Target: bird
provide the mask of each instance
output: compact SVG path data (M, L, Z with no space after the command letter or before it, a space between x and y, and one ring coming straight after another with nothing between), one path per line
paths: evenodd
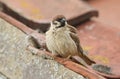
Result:
M52 55L56 56L60 56L64 58L70 58L72 56L77 56L81 59L82 65L90 65L94 63L96 63L86 55L83 50L80 44L80 42L79 38L77 34L77 29L71 25L69 25L64 15L58 15L54 17L50 24L50 28L49 29L46 33L46 45L48 49L52 54Z

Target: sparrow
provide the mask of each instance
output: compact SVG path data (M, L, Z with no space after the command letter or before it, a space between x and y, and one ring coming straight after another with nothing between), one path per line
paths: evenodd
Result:
M68 58L72 56L79 56L79 57L81 60L82 61L86 64L91 65L92 63L96 63L94 61L90 59L87 55L85 55L83 50L80 44L80 42L79 38L77 34L77 29L74 27L68 24L66 18L62 15L56 15L58 16L54 17L50 24L50 28L49 29L46 33L46 45L49 51L52 52L53 55L56 56L60 56L64 58Z

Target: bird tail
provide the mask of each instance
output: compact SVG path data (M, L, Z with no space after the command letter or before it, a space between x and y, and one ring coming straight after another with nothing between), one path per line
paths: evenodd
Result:
M95 61L94 61L86 55L84 54L79 53L79 56L89 65L95 64Z

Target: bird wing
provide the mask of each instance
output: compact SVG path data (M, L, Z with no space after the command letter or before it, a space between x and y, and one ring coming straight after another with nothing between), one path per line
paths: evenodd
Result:
M78 37L77 34L70 32L70 35L72 39L75 43L77 46L78 54L87 64L92 65L90 64L96 63L90 58L89 57L89 56L85 54L84 53L84 52L81 46L80 47L80 42Z
M83 50L80 45L80 41L77 35L77 31L76 28L70 25L68 25L69 31L70 31L70 35L72 39L75 43L77 46L78 51L82 53L83 53Z
M83 54L83 50L81 46L80 45L80 41L77 35L77 34L70 32L70 35L72 39L75 43L77 47L77 50L82 54Z
M76 34L77 32L76 28L70 25L67 25L67 26L69 29L69 31Z

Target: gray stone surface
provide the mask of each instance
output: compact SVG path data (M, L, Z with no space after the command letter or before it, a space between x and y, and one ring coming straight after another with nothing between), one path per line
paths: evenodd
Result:
M0 19L0 72L10 79L84 79L84 77L66 68L55 61L53 60L46 60L39 56L33 55L32 55L30 51L26 49L26 39L25 41L26 35L24 33L13 26L2 19ZM4 79L6 78L2 78L0 74L0 79Z
M10 79L4 75L4 74L0 72L0 79Z

